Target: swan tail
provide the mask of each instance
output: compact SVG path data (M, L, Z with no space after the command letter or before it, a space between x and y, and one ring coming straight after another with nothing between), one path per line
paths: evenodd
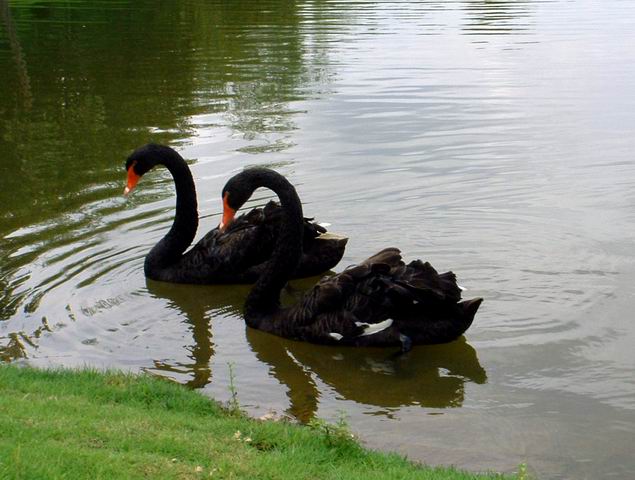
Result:
M464 313L465 319L468 324L466 328L470 326L483 300L482 298L475 298L473 299L464 301L459 303L462 308Z
M449 307L440 308L435 311L431 312L430 316L411 323L409 326L415 331L414 338L417 343L444 343L452 341L458 338L466 332L472 324L476 314L482 302L483 298L476 298L464 301Z

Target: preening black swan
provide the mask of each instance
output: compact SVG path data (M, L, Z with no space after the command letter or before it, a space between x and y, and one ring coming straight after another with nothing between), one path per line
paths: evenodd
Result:
M279 238L269 263L247 297L244 309L245 322L251 327L287 338L317 343L362 346L401 346L403 351L409 350L412 344L428 344L449 342L461 336L470 326L483 299L479 298L461 302L461 291L452 272L438 274L430 264L416 260L405 265L397 248L386 248L358 265L350 267L337 275L324 278L295 305L285 308L280 307L280 292L296 267L302 254L303 215L300 201L294 188L283 176L272 170L261 168L253 168L237 174L228 181L223 190L224 219L231 221L232 213L241 207L257 187L267 187L278 195L284 213Z
M168 282L201 284L224 283L254 283L264 269L273 252L284 217L283 210L276 202L270 202L263 208L257 208L233 221L230 228L214 228L186 253L184 253L194 239L198 225L198 217L196 191L190 169L182 157L170 147L154 144L149 144L135 150L126 160L127 182L124 195L134 189L141 176L157 165L163 165L171 172L176 188L176 212L171 230L146 255L144 266L145 275L151 279ZM317 275L330 269L339 262L343 254L347 238L324 235L327 229L307 219L302 219L300 229L301 257L296 269L289 274L295 278Z

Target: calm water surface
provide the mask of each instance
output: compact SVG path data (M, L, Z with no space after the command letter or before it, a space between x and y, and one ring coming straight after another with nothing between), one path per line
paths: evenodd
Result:
M431 464L453 464L467 469L512 471L523 461L540 478L634 478L635 425L635 161L635 3L621 0L353 2L314 1L282 2L0 1L0 359L37 365L117 367L169 377L221 400L229 399L229 363L233 363L240 403L251 413L285 412L303 421L314 416L334 420L344 411L352 427L372 447L390 449ZM164 169L147 174L131 199L123 199L124 160L131 150L148 141L169 143L189 160L197 186L202 218L199 236L219 222L221 188L230 175L249 165L270 165L291 178L310 214L352 238L340 269L392 244L401 248L407 258L425 258L441 269L455 269L470 295L487 299L465 338L448 345L418 348L396 361L387 351L330 348L287 341L246 329L240 309L249 287L208 287L160 284L143 278L143 256L171 224L175 200L171 179ZM248 206L263 204L271 195L263 190ZM312 279L293 283L295 293L312 285Z

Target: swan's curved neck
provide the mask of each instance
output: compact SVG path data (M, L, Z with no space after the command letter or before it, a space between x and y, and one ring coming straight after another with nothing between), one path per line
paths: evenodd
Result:
M275 312L280 306L279 300L281 290L296 270L302 254L303 220L302 205L295 189L283 176L271 171L258 174L256 188L261 186L273 190L279 198L284 214L279 233L278 241L268 265L247 297L245 304L245 319L248 325L257 328L262 318Z
M198 225L198 216L195 186L189 167L183 158L174 151L170 151L156 163L163 165L171 172L176 188L176 211L172 227L168 232L152 249L146 257L145 264L146 275L156 277L159 270L163 269L177 262L194 239ZM152 272L156 275L147 275Z

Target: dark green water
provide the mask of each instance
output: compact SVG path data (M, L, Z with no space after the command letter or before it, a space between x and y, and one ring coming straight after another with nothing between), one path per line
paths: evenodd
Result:
M223 400L229 399L229 363L233 363L240 403L256 416L273 409L306 420L316 415L333 421L344 411L352 428L373 447L395 450L424 462L512 472L523 461L540 478L632 478L635 474L632 445L635 438L635 249L635 4L618 0L355 2L310 1L302 2L0 1L0 359L49 365L117 367L168 376ZM190 160L198 191L201 220L199 236L219 223L221 187L232 174L248 165L268 165L286 174L297 187L307 212L351 238L341 269L389 245L399 246L407 258L426 258L441 270L454 269L469 295L486 299L474 325L461 340L445 346L419 347L397 361L385 351L329 348L291 342L246 329L239 311L249 287L199 287L146 282L142 270L143 257L171 224L174 201L172 183L165 170L146 175L132 198L123 199L124 160L132 149L149 141L171 144ZM314 279L294 283L297 289L310 286ZM264 203L265 191L247 206Z

